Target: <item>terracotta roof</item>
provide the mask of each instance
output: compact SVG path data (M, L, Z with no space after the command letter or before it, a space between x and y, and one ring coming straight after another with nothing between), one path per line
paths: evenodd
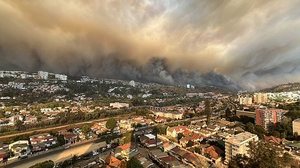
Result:
M283 140L280 138L279 138L272 136L264 136L264 139L265 141L277 144L281 144Z
M206 152L209 156L210 154L210 157L214 159L219 159L217 158L221 157L222 153L224 153L224 151L223 151L218 147L213 145L205 149L205 154Z
M120 167L122 162L120 160L113 156L112 152L111 154L108 155L105 160L106 163L109 167L116 168Z
M178 126L169 128L171 130L169 131L174 131L175 129L176 132L180 132L189 131L188 127L186 126Z
M199 159L194 153L190 152L186 152L183 156L183 158L184 158L189 162L193 164L198 166L201 165L201 161Z
M117 148L119 148L123 150L127 150L133 145L131 143L127 143L127 144L122 145Z

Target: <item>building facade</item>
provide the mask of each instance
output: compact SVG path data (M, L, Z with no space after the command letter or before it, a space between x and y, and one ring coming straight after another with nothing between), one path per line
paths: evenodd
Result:
M252 105L253 101L252 97L246 96L240 96L239 99L239 103L242 105Z
M293 126L293 134L297 133L295 134L300 135L300 118L296 119L295 119L292 124Z
M286 110L278 109L266 109L268 108L263 109L259 108L261 109L256 109L256 119L255 121L256 125L260 125L261 126L265 129L268 130L270 126L276 126L276 123L281 122L285 113L287 112Z
M39 79L48 80L48 77L49 73L47 72L42 71L38 71L38 75Z
M248 150L249 148L248 146L251 141L258 141L258 136L249 132L244 132L233 136L226 139L225 144L225 162L228 163L231 159L233 157L237 155L237 154L246 155L248 154Z
M254 103L259 104L263 104L268 103L269 99L268 101L268 94L266 93L256 93L253 95L253 99Z

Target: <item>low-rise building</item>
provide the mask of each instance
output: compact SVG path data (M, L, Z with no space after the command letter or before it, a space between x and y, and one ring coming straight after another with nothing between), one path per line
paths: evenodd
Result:
M174 127L168 127L166 133L166 135L174 138L177 138L179 133L186 134L190 134L191 132L187 126L176 126Z
M31 152L29 145L29 144L28 140L21 140L14 142L10 144L9 145L9 150L14 153L15 156L19 157L23 157L29 155Z
M122 145L117 147L115 151L115 155L118 159L119 157L121 158L125 158L123 159L129 160L134 152L138 151L137 150L133 144L129 143Z
M76 142L78 138L78 135L72 132L69 132L65 130L64 131L60 131L59 134L60 136L61 134L64 138L65 142L65 144L72 144Z
M114 103L110 103L110 107L118 109L125 108L129 108L129 104L128 103L124 103L116 102Z
M53 136L48 133L43 133L45 134L41 134L30 136L30 142L32 146L32 151L35 152L44 150L50 148L55 145L57 144L57 138Z
M140 137L140 142L145 146L148 148L156 147L157 146L162 145L162 141L158 139L156 141L156 136L152 134L146 134Z
M97 122L99 123L95 123L91 128L91 130L97 134L98 135L103 133L109 130L106 128L106 122Z
M157 117L161 117L171 119L181 119L183 118L183 114L182 112L174 111L154 111L153 114Z

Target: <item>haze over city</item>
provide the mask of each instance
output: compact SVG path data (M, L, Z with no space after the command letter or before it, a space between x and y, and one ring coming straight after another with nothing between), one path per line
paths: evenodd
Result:
M9 1L0 1L0 68L10 70L20 70L33 71L42 70L71 75L88 75L93 77L122 79L173 84L191 83L197 85L219 85L252 90L259 89L283 83L300 81L300 50L299 45L300 13L298 0L281 0L267 1L255 0L251 1L221 0L202 0L179 1L173 0L155 1L141 0L119 1L114 0L108 1L70 1L48 0L27 1L11 0Z
M0 167L7 168L254 168L300 168L300 0L125 0L0 0Z

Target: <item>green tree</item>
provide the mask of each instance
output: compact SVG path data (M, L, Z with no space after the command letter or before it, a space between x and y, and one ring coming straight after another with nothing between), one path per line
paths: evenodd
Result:
M248 132L255 133L255 125L253 123L249 122L246 124L246 129Z
M225 117L227 120L231 118L232 117L232 113L230 109L228 108L226 108L225 113Z
M91 130L91 126L88 124L84 124L86 125L83 125L81 129L84 134L87 135Z
M126 132L123 136L123 138L122 138L120 143L123 144L129 143L134 141L133 133L131 130L130 132Z
M195 143L191 141L187 141L189 142L186 144L186 147L192 147L194 144Z
M205 102L205 110L204 111L207 117L207 125L211 124L210 123L211 117L211 111L210 102L211 101L207 100Z
M153 133L155 136L155 141L157 147L158 136L159 130L157 127L156 127L153 128Z
M20 131L24 129L23 122L21 120L17 120L15 123L15 126L18 131Z
M178 143L179 142L181 138L185 137L184 136L182 133L178 133L177 138Z
M160 134L165 135L166 133L167 127L169 126L164 125L160 125L156 127L158 130L158 134Z
M266 133L265 129L261 126L259 125L255 125L255 132L258 136L259 138L263 138Z
M130 168L143 168L143 166L139 160L137 158L133 157L127 162L127 166L125 167Z
M272 144L261 141L257 141L259 142L251 142L249 145L249 157L238 155L231 159L229 166L231 168L254 168L252 167L261 168L280 168L291 167L292 165L292 161L291 156L287 153L283 153L280 148L275 148Z
M112 130L116 127L117 123L117 121L113 118L111 118L107 120L106 124L106 128Z
M58 146L60 146L64 145L66 141L65 140L63 135L57 135Z
M5 112L2 110L0 110L0 118L4 118L5 116Z
M47 160L49 161L43 161L45 162L38 163L30 167L31 168L53 168L54 166L54 162L51 160Z

